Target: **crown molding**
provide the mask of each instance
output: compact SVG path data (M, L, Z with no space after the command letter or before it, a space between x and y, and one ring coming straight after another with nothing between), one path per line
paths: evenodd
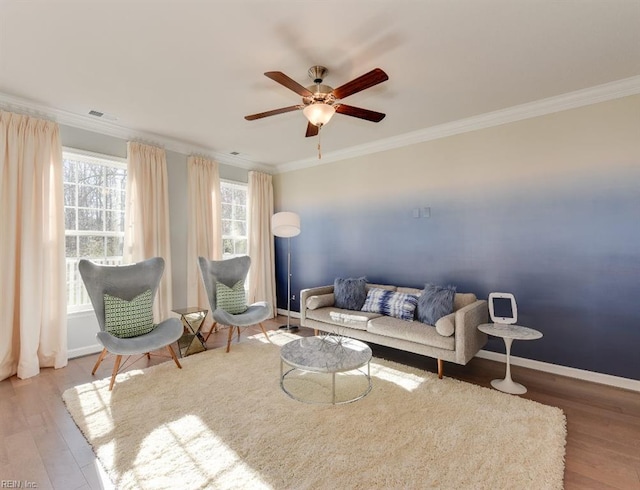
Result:
M491 127L599 103L640 93L640 75L624 79L520 105L451 122L356 146L333 152L323 153L322 160L312 157L275 166L276 172L281 173L302 169L389 150Z
M168 150L187 155L197 154L213 159L218 163L250 170L258 170L273 174L273 167L232 155L221 153L214 150L153 133L139 131L115 124L106 120L101 120L91 116L72 113L67 111L42 105L29 100L6 94L0 92L0 109L20 113L51 120L63 125L98 133L130 141L142 141L160 146Z

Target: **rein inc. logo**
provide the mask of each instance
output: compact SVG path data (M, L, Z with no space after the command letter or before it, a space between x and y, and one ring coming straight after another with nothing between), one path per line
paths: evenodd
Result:
M27 480L0 480L0 488L5 488L22 489L20 488L33 489L38 488L38 484L36 482Z

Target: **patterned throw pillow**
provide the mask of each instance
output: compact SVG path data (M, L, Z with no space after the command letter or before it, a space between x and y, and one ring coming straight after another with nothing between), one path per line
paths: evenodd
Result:
M339 308L360 311L366 299L367 294L366 287L366 277L361 277L359 278L336 278L334 281L334 307Z
M414 311L418 302L417 296L406 293L400 293L383 289L373 288L368 291L362 311L369 312L378 313L404 320L413 321L414 315Z
M149 289L129 301L105 293L103 297L104 298L105 320L105 330L109 333L120 338L126 338L139 336L147 333L154 329L153 318L153 298L151 290Z
M244 280L239 280L231 288L220 282L216 282L216 306L221 309L231 314L239 314L245 312L247 309L244 285Z
M429 325L435 325L440 318L453 312L453 304L456 291L456 287L452 286L442 287L431 284L426 284L425 288L419 298L416 314L418 320Z

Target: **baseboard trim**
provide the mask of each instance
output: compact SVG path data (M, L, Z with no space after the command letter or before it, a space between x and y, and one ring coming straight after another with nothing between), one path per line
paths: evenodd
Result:
M277 311L278 315L287 316L287 310L281 309L282 308L277 308ZM300 318L300 314L299 312L291 311L290 313L290 317L299 319Z
M80 348L72 349L68 351L68 358L71 359L81 357L98 353L102 351L103 347L99 344L93 344L95 345L85 346Z
M592 382L630 390L640 392L640 381L621 377L553 364L514 356L510 356L510 360L511 364L540 371ZM500 362L506 362L506 355L490 351L480 350L476 356L477 357Z

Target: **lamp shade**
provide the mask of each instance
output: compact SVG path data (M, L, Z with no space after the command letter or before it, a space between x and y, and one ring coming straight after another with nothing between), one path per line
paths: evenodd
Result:
M333 115L336 111L335 107L322 102L318 102L306 106L303 110L303 113L310 123L319 127L320 127L329 122Z
M293 237L299 235L301 230L300 227L300 218L298 214L291 212L280 212L272 215L272 231L275 236L282 237Z

